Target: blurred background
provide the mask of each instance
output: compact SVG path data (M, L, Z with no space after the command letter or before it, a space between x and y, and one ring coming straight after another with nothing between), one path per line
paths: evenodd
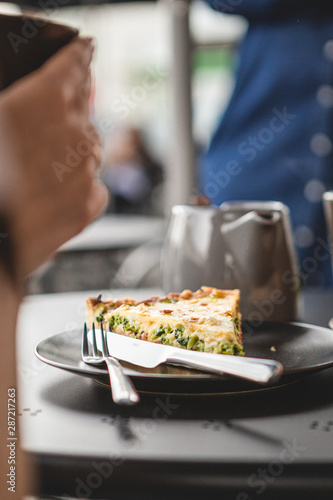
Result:
M172 173L172 131L173 123L170 114L173 99L171 82L175 55L170 4L168 0L154 2L138 2L75 6L56 8L61 2L39 2L40 14L54 21L76 26L82 34L92 35L97 42L93 66L94 77L91 102L93 119L103 138L104 150L101 176L110 191L110 203L106 214L61 249L52 261L47 264L28 280L28 293L38 293L135 286L155 286L160 284L158 260L169 211L172 192L166 182ZM189 25L190 36L194 47L190 64L191 78L192 124L195 147L195 158L206 147L217 122L227 103L233 87L238 45L246 31L246 22L241 17L218 15L202 2L193 1L190 8ZM12 4L1 3L0 12L21 12L20 8ZM27 6L22 12L32 12Z

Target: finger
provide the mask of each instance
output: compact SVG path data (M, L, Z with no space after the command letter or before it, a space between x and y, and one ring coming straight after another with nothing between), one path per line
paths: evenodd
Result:
M94 44L91 38L76 37L63 47L57 51L57 53L49 60L53 59L54 64L59 64L63 70L70 70L73 64L78 66L84 69L88 69L92 60L94 49Z
M99 181L95 180L92 186L88 200L87 211L88 209L88 216L91 221L95 219L103 212L104 212L108 204L109 196L108 191L105 185Z
M102 150L102 144L101 137L99 133L95 127L90 123L85 129L83 133L84 137L89 141L90 147L90 153L92 157L93 161L93 165L94 173L98 168L101 162Z
M79 84L87 79L89 72L89 68L92 58L94 48L91 39L78 37L75 37L72 41L62 48L46 62L43 68L47 71L57 76L57 80L62 79L65 81L68 79L75 84Z
M92 154L95 160L96 167L96 171L98 169L101 163L101 145L95 144L93 144L92 147Z
M76 107L78 112L83 114L84 118L89 121L90 111L89 101L91 89L91 74L90 69L86 77L76 89L74 86L68 86L67 91L68 98L72 98L73 106Z

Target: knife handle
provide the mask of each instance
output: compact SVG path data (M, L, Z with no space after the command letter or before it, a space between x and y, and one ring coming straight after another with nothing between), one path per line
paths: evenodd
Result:
M203 371L220 375L227 374L235 376L259 383L269 383L276 382L281 376L283 372L283 366L279 362L272 360L256 358L245 358L222 354L205 353L178 349L170 353L166 361L167 363L179 365Z

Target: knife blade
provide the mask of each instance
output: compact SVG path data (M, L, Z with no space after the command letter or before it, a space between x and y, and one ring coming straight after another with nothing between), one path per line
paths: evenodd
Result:
M163 363L177 365L219 375L230 375L242 378L263 384L276 382L280 378L283 373L283 366L279 362L268 359L244 357L238 357L229 355L189 351L181 348L159 344L143 340L133 338L113 332L105 331L109 352L111 356L138 366L149 368L154 368Z

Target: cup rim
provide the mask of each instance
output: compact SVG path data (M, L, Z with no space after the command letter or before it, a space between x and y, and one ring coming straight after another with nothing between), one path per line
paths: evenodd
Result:
M40 23L45 26L52 26L64 29L68 29L68 31L73 33L74 36L79 34L79 29L72 25L65 22L60 22L56 20L50 19L44 14L41 12L37 14L27 13L0 13L0 19L22 20L26 20L37 23Z

